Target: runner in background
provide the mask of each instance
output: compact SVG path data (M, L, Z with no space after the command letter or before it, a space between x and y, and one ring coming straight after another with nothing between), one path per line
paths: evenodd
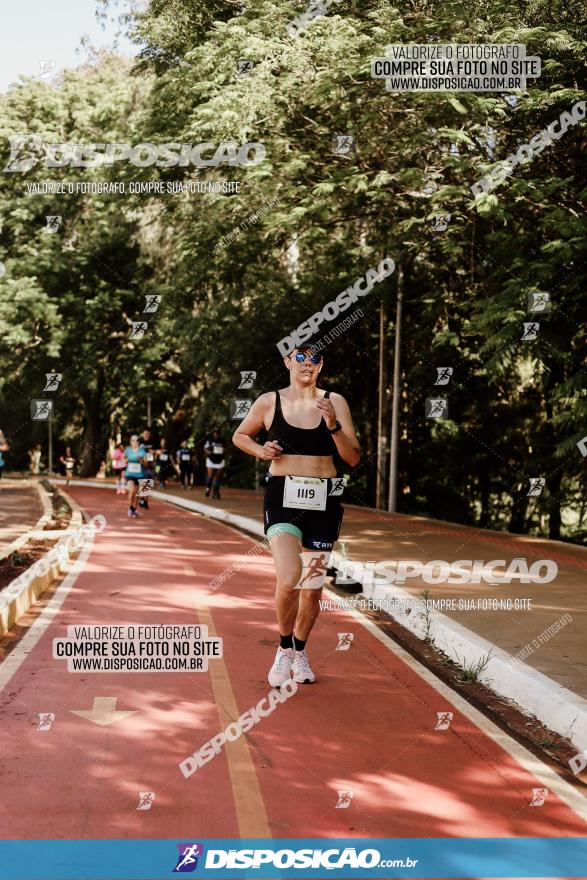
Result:
M193 468L193 459L195 459L195 454L193 450L188 447L188 440L182 441L176 454L176 458L179 469L182 488L186 489L190 488L192 482Z
M169 478L174 471L173 461L165 439L161 439L159 448L156 452L156 466L159 482L159 488L164 489Z
M40 473L41 463L42 448L40 443L38 443L28 452L29 458L29 469L32 475L37 475Z
M213 499L220 499L220 489L223 471L225 466L225 448L218 428L214 428L211 437L209 436L204 446L204 451L206 454L206 462L207 474L205 495L209 498L211 487L213 490Z
M66 486L69 485L70 480L73 475L74 468L76 463L76 459L73 455L71 447L66 447L65 455L60 457L60 461L63 466L66 480Z
M127 464L124 452L124 446L122 443L118 443L112 452L112 466L114 474L116 478L117 494L125 494L125 481L124 470Z
M127 483L129 499L129 507L128 516L135 518L139 516L135 503L137 494L139 487L139 481L145 477L144 465L146 461L146 449L140 444L138 435L132 435L130 439L130 445L124 450L124 454L127 461L125 475Z

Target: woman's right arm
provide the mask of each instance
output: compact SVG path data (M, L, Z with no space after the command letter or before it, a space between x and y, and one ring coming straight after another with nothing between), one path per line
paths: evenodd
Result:
M274 396L273 392L267 392L259 397L253 404L247 415L236 430L232 438L233 444L246 453L266 461L278 458L282 451L276 441L269 441L262 445L255 441L254 437L266 426L266 421L274 403Z

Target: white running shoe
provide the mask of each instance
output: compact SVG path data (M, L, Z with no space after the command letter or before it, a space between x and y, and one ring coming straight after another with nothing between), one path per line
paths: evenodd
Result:
M293 648L285 649L279 647L273 664L269 672L268 677L269 684L273 687L279 687L287 681L291 679L291 669L294 658L294 652Z
M293 661L293 677L296 682L301 683L311 683L315 682L315 675L312 670L305 650L300 651L295 651L295 657Z

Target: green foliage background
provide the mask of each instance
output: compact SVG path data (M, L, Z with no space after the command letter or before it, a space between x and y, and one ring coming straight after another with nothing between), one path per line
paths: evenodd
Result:
M400 510L443 519L585 542L585 462L575 445L587 432L585 377L585 186L581 123L493 191L474 201L469 186L584 96L585 23L580 7L558 2L340 2L296 40L285 29L306 4L227 0L152 0L137 12L125 5L118 10L141 48L135 64L104 53L50 84L27 78L0 97L0 141L5 165L10 134L37 133L47 142L261 142L268 158L254 168L136 168L125 162L101 168L36 168L25 175L3 173L0 191L0 258L7 270L0 282L1 426L11 439L10 464L24 466L30 443L45 440L45 427L30 423L30 398L43 397L44 373L54 369L65 376L56 397L57 446L70 442L82 457L84 474L95 473L111 436L144 427L149 395L158 430L174 445L186 435L199 442L213 422L230 432L228 413L243 369L258 371L255 394L287 383L275 343L387 254L402 266L404 283L401 371ZM513 101L506 94L392 93L370 75L370 63L390 42L520 42L542 59L542 75ZM365 455L352 480L353 501L374 504L376 464L380 307L384 308L387 368L391 376L397 272L359 303L366 316L327 350L322 384L344 394L351 406ZM25 184L45 180L225 180L240 180L241 192L157 196L28 195ZM550 290L554 304L535 342L521 342L528 292ZM424 419L424 398L433 395L438 366L455 368L447 390L451 419L439 423ZM230 468L231 483L253 486L253 462L234 452ZM214 245L272 199L276 206L224 248ZM355 135L357 148L354 155L334 156L331 140L336 133ZM129 340L130 321L149 318L149 329L143 340ZM435 234L430 224L436 212L452 214L447 232ZM547 478L541 498L527 498L530 477ZM143 316L146 294L162 295L157 314ZM59 234L44 232L46 214L63 215ZM239 58L256 62L249 77L235 76ZM103 15L118 8L100 0Z

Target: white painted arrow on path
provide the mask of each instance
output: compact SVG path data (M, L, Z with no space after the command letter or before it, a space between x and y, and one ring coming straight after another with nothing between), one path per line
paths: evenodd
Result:
M138 713L135 711L116 711L117 697L95 697L93 701L93 706L91 710L70 710L70 712L95 723L102 726L108 725Z

